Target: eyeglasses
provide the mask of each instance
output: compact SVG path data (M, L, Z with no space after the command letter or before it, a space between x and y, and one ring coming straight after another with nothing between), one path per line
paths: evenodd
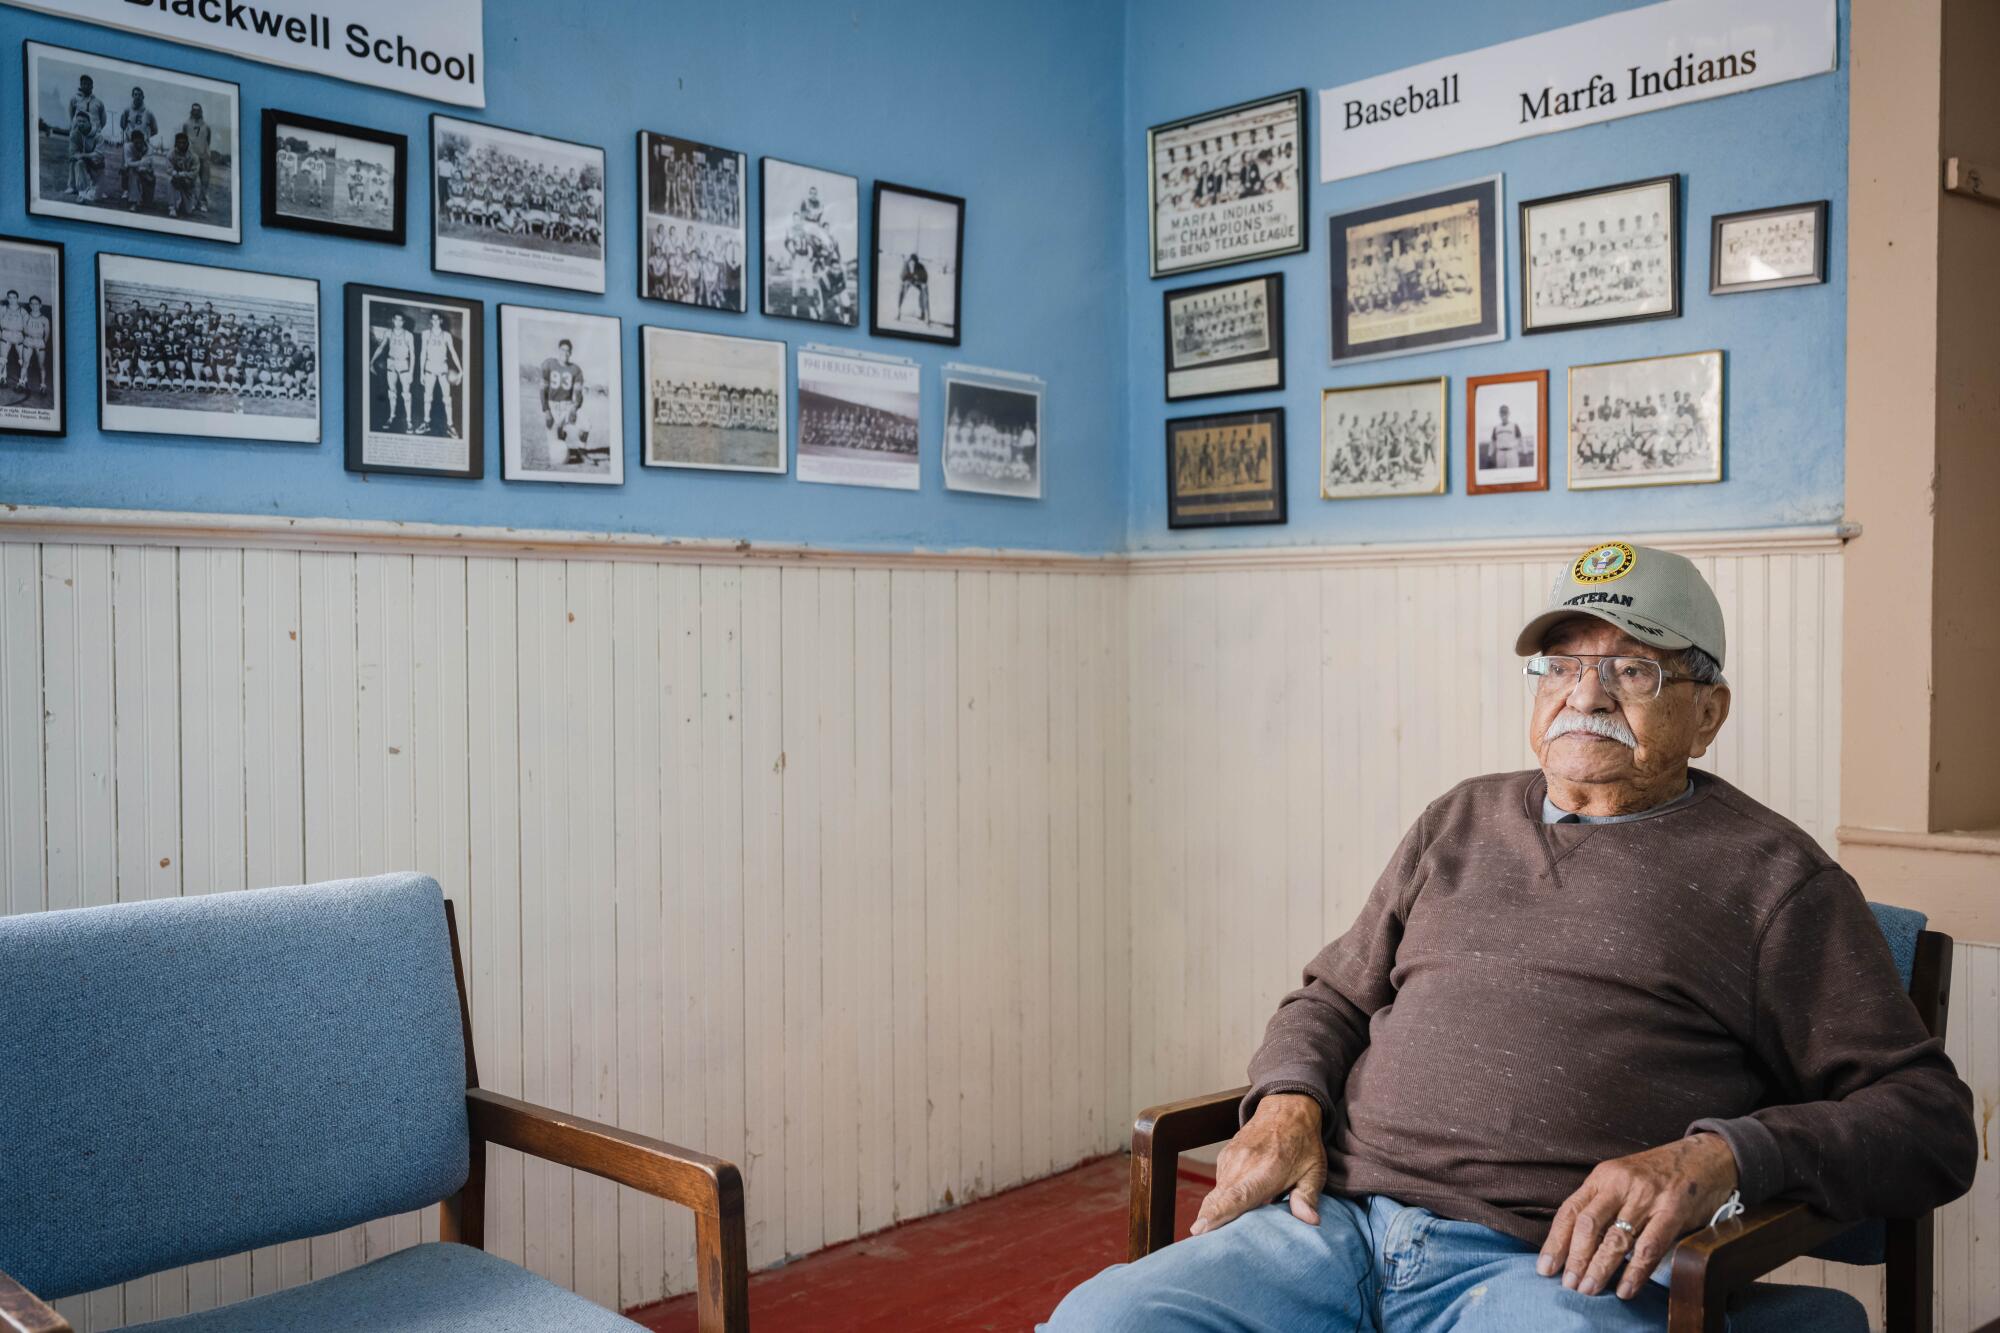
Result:
M1645 657L1588 655L1596 657L1595 666L1605 692L1620 703L1647 703L1656 699L1667 682L1697 679L1688 675L1668 673L1659 661ZM1538 655L1528 659L1522 669L1538 694L1567 694L1581 681L1587 665L1585 657L1573 655Z

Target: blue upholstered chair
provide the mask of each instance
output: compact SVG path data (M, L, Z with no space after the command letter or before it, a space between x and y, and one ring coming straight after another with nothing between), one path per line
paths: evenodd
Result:
M718 1332L747 1328L747 1275L740 1175L732 1164L478 1088L453 919L435 880L404 874L322 884L0 918L0 1328L46 1333L70 1328L45 1302L149 1274L441 1203L443 1242L419 1245L301 1287L142 1327L179 1333L258 1333L364 1329L419 1333L632 1329L639 1326L483 1250L483 1182L488 1141L577 1168L691 1207L697 1218L701 1328Z
M1671 1259L1669 1333L1868 1333L1865 1309L1851 1295L1832 1289L1755 1281L1788 1261L1807 1256L1860 1264L1886 1264L1886 1333L1929 1333L1933 1326L1933 1216L1847 1225L1831 1221L1801 1204L1767 1203L1683 1239ZM1237 1129L1237 1110L1247 1086L1151 1108L1137 1117L1132 1143L1132 1183L1128 1252L1134 1261L1174 1241L1179 1153L1228 1139ZM1951 937L1925 930L1923 913L1872 903L1901 976L1932 1036L1944 1037L1951 962Z

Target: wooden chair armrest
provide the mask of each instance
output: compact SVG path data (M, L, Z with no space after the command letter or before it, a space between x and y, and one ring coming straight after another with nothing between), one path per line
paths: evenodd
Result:
M1128 1239L1128 1253L1135 1261L1174 1241L1178 1159L1181 1151L1229 1139L1238 1126L1237 1107L1249 1089L1245 1087L1155 1106L1142 1111L1134 1123L1131 1162L1131 1194Z
M549 1161L583 1170L690 1208L696 1214L698 1302L698 1326L702 1333L745 1333L748 1327L747 1254L742 1178L738 1167L725 1160L473 1086L466 1091L469 1127L477 1158L481 1141L500 1144Z
M1669 1333L1722 1333L1728 1299L1743 1287L1851 1228L1853 1224L1833 1221L1802 1203L1767 1203L1748 1209L1740 1216L1682 1238L1672 1254Z
M0 1270L0 1329L8 1333L73 1333L72 1327L64 1317L4 1272Z

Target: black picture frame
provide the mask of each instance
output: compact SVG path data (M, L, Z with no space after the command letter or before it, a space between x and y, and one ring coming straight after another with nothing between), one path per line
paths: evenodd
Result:
M1165 398L1170 403L1202 398L1282 391L1285 387L1284 275L1276 272L1162 291L1162 337ZM1174 331L1176 305L1183 306L1228 289L1263 288L1265 348L1218 358L1201 366L1177 365L1177 344Z
M748 292L752 256L748 246L749 224L748 160L744 152L641 129L637 134L639 161L636 197L639 235L637 289L641 299L739 314L748 312ZM651 199L653 155L649 151L655 142L728 157L736 162L739 217L733 232L740 251L739 289L736 304L716 304L663 293L659 284L654 283L650 272L649 223L661 220L651 212ZM688 221L667 213L668 226ZM699 223L721 228L727 224Z
M175 260L163 260L102 250L96 254L97 388L99 432L202 437L238 442L317 446L323 441L326 392L323 289L320 279ZM105 318L108 302L108 266L147 266L154 270L170 269L223 276L188 280L214 283L206 292L183 288L179 300L190 301L197 293L205 298L254 295L264 317L269 319L273 292L227 292L225 288L261 281L310 288L314 393L309 435L303 429L287 432L278 422L301 419L288 414L245 412L243 403L274 395L252 393L246 377L239 388L222 391L228 396L201 400L209 407L141 402L114 404L109 401L115 376L105 365L117 352ZM170 274L136 272L147 287L157 290ZM261 415L275 420L263 435L243 424ZM114 424L109 415L114 406L125 418Z
M429 118L431 270L442 275L477 277L597 295L607 292L609 195L608 160L604 147L434 111ZM460 239L443 236L441 210L449 207L449 192L441 186L439 171L439 135L448 127L458 127L469 132L536 142L588 155L582 165L595 166L599 184L596 255L557 255L538 272L510 266L497 257L486 263L481 255L448 256L458 263L447 262L446 241L458 246Z
M51 391L52 425L34 424L32 418L15 412L20 404L6 402L8 372L16 367L9 362L18 355L18 377L25 380L29 364L26 351L0 353L0 433L48 439L66 438L69 414L67 341L68 326L66 296L66 256L63 243L36 237L0 235L0 256L13 249L51 252L54 292L47 305L53 316L45 350L53 353L53 367L44 359L43 373ZM20 279L0 276L0 300L12 283ZM0 260L0 273L11 267Z
M1826 283L1829 237L1829 200L1822 199L1774 207L1719 214L1711 216L1710 259L1710 295L1736 294ZM1812 268L1804 274L1749 281L1724 282L1725 229L1731 225L1754 222L1760 219L1804 214L1812 216L1814 231Z
M859 221L859 179L849 174L766 155L759 159L760 244L759 251L761 310L766 317L793 319L836 327L859 327L861 296L865 281ZM774 285L769 265L772 242L771 228L775 209L782 210L787 206L781 199L774 202L771 181L773 164L780 167L812 172L846 182L854 197L855 224L854 253L842 266L851 264L853 271L850 275L844 271L842 280L851 302L849 318L828 318L800 312L800 302L794 296L791 309L773 308ZM825 300L825 288L823 283L819 299Z
M262 141L260 157L262 220L264 227L328 235L400 247L407 242L408 135L267 107L262 110ZM391 225L385 229L338 222L283 211L280 198L279 137L284 126L376 144L389 149L393 155L393 179L390 190Z
M877 180L873 187L870 235L875 248L875 284L870 303L870 333L875 336L898 338L958 347L962 340L963 263L966 204L964 197ZM949 205L955 210L951 264L952 305L949 334L935 334L883 324L882 319L884 289L893 271L898 286L895 318L900 320L903 298L901 274L903 261L899 259L891 270L881 249L884 245L883 210L885 195L892 194ZM931 310L928 280L923 307Z
M245 153L241 89L239 83L28 39L23 42L23 145L24 199L28 215L77 221L234 245L241 243L245 215L243 159ZM69 202L43 197L36 178L46 147L67 154L67 146L56 149L66 136L65 127L49 124L35 106L41 76L35 64L37 51L72 65L99 65L96 73L119 75L104 88L107 93L127 78L142 80L150 77L198 92L210 90L228 99L227 127L231 143L226 182L231 212L226 224L182 221L171 218L171 186L168 191L167 216L142 208L95 207L98 198ZM102 183L115 168L117 145L105 143L117 114L94 88L93 94L107 118L95 144L99 160L94 179ZM149 156L145 184L152 192L148 203L159 198L160 162ZM226 121L211 118L204 103L204 118L212 126L223 126ZM165 138L169 129L154 116L159 136Z
M1186 529L1278 524L1287 522L1285 408L1273 407L1246 411L1167 419L1165 424L1167 513L1169 529ZM1264 441L1273 470L1270 485L1237 487L1233 494L1210 501L1192 500L1179 489L1179 442L1195 431L1253 428L1266 426ZM1248 440L1221 443L1233 446L1256 443L1254 435Z
M1351 209L1328 217L1329 353L1332 364L1347 364L1503 340L1507 337L1504 179L1498 174ZM1454 301L1454 293L1437 294L1420 290L1422 257L1396 274L1395 306L1415 306L1406 313L1385 311L1378 328L1363 329L1361 319L1375 319L1374 311L1357 318L1355 302L1380 302L1384 297L1379 280L1356 292L1355 232L1371 232L1386 242L1393 237L1414 243L1417 231L1449 225L1453 220L1434 216L1441 210L1461 210L1450 231L1435 239L1444 247L1463 240L1464 209L1476 210L1476 231L1472 239L1478 267L1472 290L1477 306L1470 319L1438 327L1397 332L1399 321L1421 317L1430 306L1442 308ZM1434 240L1428 233L1421 238L1427 246Z
M1682 316L1682 199L1678 172L1521 201L1517 216L1517 244L1519 253L1521 331L1524 335L1610 326ZM1666 305L1658 309L1586 318L1536 321L1533 248L1535 210L1580 205L1586 201L1639 191L1664 189L1666 196L1663 213L1670 230L1665 246L1668 269Z
M474 299L349 282L344 287L345 441L344 465L347 471L478 480L485 476L485 442L483 408L485 397L484 302ZM373 300L416 308L441 307L456 310L464 320L465 346L460 353L465 405L460 419L468 460L463 469L369 460L370 415L374 390L371 375L376 355L368 329L368 306ZM414 371L407 402L413 407L415 393L422 393L427 436L433 417L433 395L422 375L422 330L412 327ZM395 394L391 388L388 415L393 420ZM449 387L443 401L450 420Z
M1309 250L1310 124L1307 89L1298 88L1157 124L1148 129L1146 152L1149 275L1154 279L1179 276L1203 270L1266 260ZM1289 110L1295 129L1295 145L1288 168L1293 174L1297 200L1289 215L1295 241L1179 262L1161 263L1161 169L1174 165L1157 160L1163 138L1191 138L1197 147L1205 142L1204 134L1212 128L1219 146L1221 134L1233 132L1225 121L1255 118L1256 113L1280 108Z

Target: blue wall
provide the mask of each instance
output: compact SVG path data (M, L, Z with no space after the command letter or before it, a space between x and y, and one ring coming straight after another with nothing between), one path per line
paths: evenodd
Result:
M109 30L0 7L0 232L58 239L68 247L70 437L53 442L0 434L0 502L369 518L667 534L867 547L999 546L1099 550L1118 546L1125 526L1124 321L1121 251L1123 11L1116 0L1020 0L980 7L888 0L690 3L685 0L486 0L487 109L471 117L604 147L609 169L607 294L602 297L430 272L428 119L434 104ZM642 128L713 142L750 155L751 247L760 206L755 158L771 154L859 176L865 253L870 182L883 178L968 198L964 346L954 349L870 336L855 331L760 316L720 314L637 299L636 133ZM490 367L501 301L616 314L625 320L626 481L620 488L501 481L494 377L488 381L486 481L354 475L343 470L343 283L352 280L466 294L486 300ZM319 446L252 444L97 432L93 255L99 250L315 277L321 281L326 412ZM640 468L640 322L905 354L924 366L923 490L913 493L802 484L793 479ZM241 247L25 216L19 43L25 37L239 82L243 92L245 226ZM264 229L258 219L258 115L268 105L407 133L413 176L405 249ZM1035 373L1048 379L1045 497L1040 503L945 492L937 458L942 393L936 369L949 359Z
M1787 525L1838 518L1843 497L1848 6L1840 4L1841 68L1828 75L1311 187L1311 249L1304 255L1156 281L1148 277L1144 133L1151 124L1291 88L1308 88L1316 168L1319 89L1594 17L1637 0L1435 0L1417 7L1388 0L1236 0L1150 0L1127 11L1124 234L1129 320L1129 421L1133 452L1130 542L1135 547L1331 543L1494 536L1518 532L1587 534ZM1325 230L1328 214L1497 172L1506 177L1509 340L1335 368L1328 361ZM1514 205L1524 199L1674 172L1683 174L1683 318L1521 338ZM1720 484L1571 493L1564 489L1565 371L1568 365L1712 348L1726 350L1724 482ZM1319 393L1321 388L1441 375L1449 376L1448 495L1327 502L1317 498ZM1287 391L1166 404L1161 359L1161 288L1274 270L1286 273ZM1290 521L1284 526L1169 532L1165 520L1163 422L1169 417L1278 404L1287 408ZM1551 491L1504 495L1464 494L1463 377L1534 369L1550 370ZM1706 294L1711 214L1823 198L1831 200L1828 284L1719 298Z

